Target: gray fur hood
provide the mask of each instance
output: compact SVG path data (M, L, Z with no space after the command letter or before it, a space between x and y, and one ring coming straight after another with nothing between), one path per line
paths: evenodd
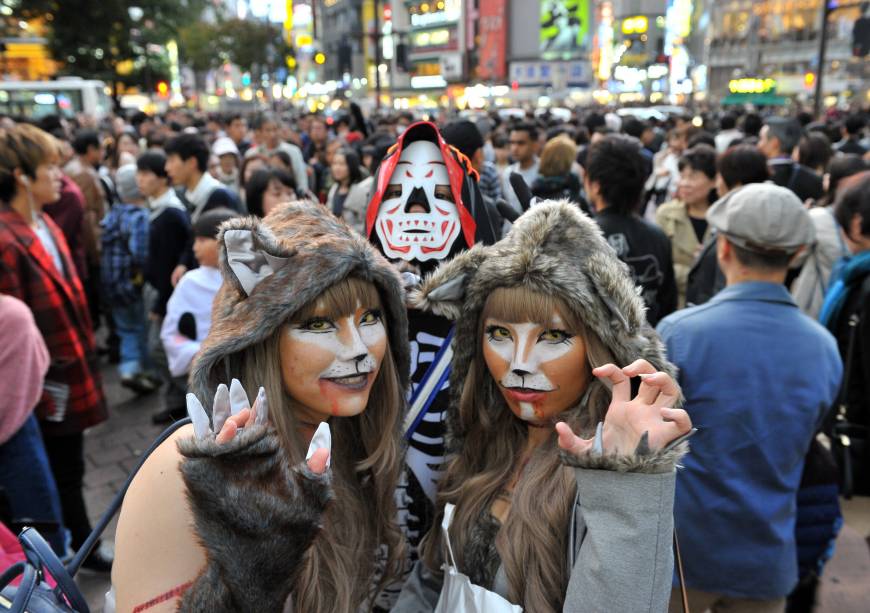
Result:
M659 369L675 376L675 368L667 360L663 344L646 319L644 302L625 265L605 240L596 222L568 201L546 201L535 206L519 218L505 238L493 245L478 245L443 264L425 279L420 288L410 298L417 307L457 320L450 386L453 396L453 406L457 406L463 380L480 344L478 320L489 294L497 288L524 285L543 294L558 296L609 348L618 365L624 366L642 357ZM454 430L451 434L455 444L462 435Z
M295 202L280 207L261 220L255 217L235 218L224 223L218 236L223 283L214 301L211 328L191 369L190 389L208 407L219 382L228 382L233 373L226 373L221 363L225 357L267 339L296 312L334 284L350 276L370 281L378 288L386 317L390 345L403 386L407 386L410 366L407 316L402 282L396 270L361 236L319 204L307 202Z

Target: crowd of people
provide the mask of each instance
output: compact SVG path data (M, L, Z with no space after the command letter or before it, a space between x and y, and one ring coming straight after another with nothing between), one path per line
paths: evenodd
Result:
M578 111L569 122L531 111L524 119L503 119L495 112L466 117L445 113L432 119L476 183L499 239L517 218L546 200L566 201L592 219L637 286L649 325L655 327L678 374L687 413L699 430L677 476L674 516L693 611L784 611L805 610L841 523L837 493L843 485L837 467L825 464L816 434L831 433L838 420L866 433L870 420L870 140L866 110L817 119L807 113L780 115L725 111L650 120L599 109ZM7 526L22 518L37 522L60 557L82 545L91 529L83 496L84 430L108 418L100 360L116 365L121 385L138 395L160 393L161 407L152 420L164 425L187 415L188 374L211 325L213 304L221 286L218 241L220 226L237 217L265 218L287 201L310 200L363 236L373 236L370 210L379 166L416 117L410 112L364 117L355 104L342 114L276 113L213 115L174 110L157 117L138 113L100 121L46 117L35 123L9 117L0 118L0 383L6 399L0 420L0 483ZM859 445L839 453L851 454L850 491L870 495L870 453ZM88 559L85 567L108 572L113 559L99 548Z

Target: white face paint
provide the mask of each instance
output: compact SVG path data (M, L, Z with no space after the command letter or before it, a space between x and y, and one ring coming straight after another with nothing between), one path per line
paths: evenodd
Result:
M518 418L537 424L543 424L574 404L582 394L588 381L585 345L580 337L566 330L563 320L554 313L548 326L527 322L504 322L490 317L485 321L484 358L490 373L497 383L510 409Z
M552 391L557 388L541 370L541 365L564 356L571 349L570 345L540 340L541 326L533 323L511 324L512 332L510 337L501 339L489 334L486 340L496 353L510 364L508 371L499 382L503 386L509 388L521 388L545 392ZM559 323L553 322L553 328L559 328L564 324Z
M349 316L336 322L336 326L331 327L327 330L319 331L292 326L288 332L294 340L314 344L333 355L333 361L318 375L324 379L336 379L371 373L378 369L378 362L369 349L384 340L386 333L383 323L379 320L373 322L356 325L354 316ZM340 330L346 330L345 339L340 338Z
M436 144L428 141L414 141L404 148L388 185L375 222L375 229L385 253L390 258L422 261L445 258L462 231L457 207L453 200L448 172L439 148Z

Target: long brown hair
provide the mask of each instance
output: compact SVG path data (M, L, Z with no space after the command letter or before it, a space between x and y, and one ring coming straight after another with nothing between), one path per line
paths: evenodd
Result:
M404 554L402 537L396 522L394 492L403 460L398 423L404 400L398 372L388 343L384 358L371 390L366 410L357 416L335 418L330 421L333 439L332 460L334 499L327 511L323 529L310 549L292 596L295 611L353 611L362 603L371 603L384 586L399 575ZM293 409L298 403L287 394L282 376L279 346L287 325L283 325L266 341L226 357L223 364L249 391L264 387L270 404L270 418L279 434L292 466L303 461L308 444L299 433L300 424ZM354 312L358 304L374 308L381 304L377 289L369 282L350 277L329 288L314 301L291 316L287 323L307 320L318 306L328 318L339 318Z
M528 426L511 413L486 366L482 354L483 322L489 317L510 321L527 321L549 326L550 315L555 311L565 320L568 330L582 336L586 345L588 368L612 361L612 356L594 333L584 326L580 317L558 298L520 286L498 289L490 295L479 317L475 355L460 395L457 428L464 438L458 452L450 461L439 491L439 508L450 502L457 506L450 532L452 545L460 571L465 564L464 555L475 524L488 514L494 502L506 488L519 470L520 474L511 498L510 512L495 541L507 578L509 599L531 612L561 611L570 573L567 563L567 535L576 486L572 470L560 462L555 431L534 451L524 467L517 466L528 439ZM577 432L586 432L604 416L610 399L606 385L593 377L579 404L564 411L558 418L568 423ZM440 568L443 549L437 523L424 539L422 557L431 570Z

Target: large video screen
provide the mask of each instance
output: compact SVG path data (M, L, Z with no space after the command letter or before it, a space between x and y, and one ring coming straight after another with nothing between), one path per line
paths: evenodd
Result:
M540 0L540 48L541 56L545 59L571 59L586 55L589 51L590 27L590 0Z

